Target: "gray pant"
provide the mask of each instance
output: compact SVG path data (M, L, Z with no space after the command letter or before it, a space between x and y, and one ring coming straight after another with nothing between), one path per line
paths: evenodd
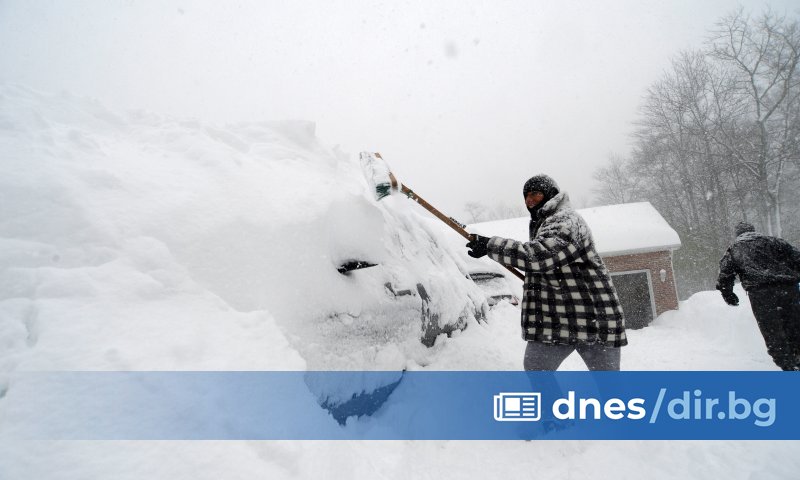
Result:
M572 352L576 350L584 361L589 370L594 371L614 370L620 371L620 348L608 347L601 345L578 344L572 345L548 344L537 342L528 342L524 357L524 369L530 371L555 371Z

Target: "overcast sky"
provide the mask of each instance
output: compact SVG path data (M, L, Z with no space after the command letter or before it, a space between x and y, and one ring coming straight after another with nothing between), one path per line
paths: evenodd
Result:
M579 207L591 204L592 170L605 163L610 153L627 154L636 110L647 87L659 78L676 52L701 46L707 31L719 18L740 6L757 13L770 6L777 11L798 15L797 1L670 0L502 1L384 1L324 0L317 1L157 0L142 1L0 0L0 81L17 83L42 91L65 91L98 99L112 109L142 109L217 123L245 120L303 119L315 122L322 142L354 154L362 150L381 151L401 180L448 214L462 216L465 202L522 202L521 186L534 173L551 174Z

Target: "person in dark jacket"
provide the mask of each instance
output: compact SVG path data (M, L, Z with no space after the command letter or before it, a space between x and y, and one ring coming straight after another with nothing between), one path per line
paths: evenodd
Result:
M596 250L588 224L571 208L566 192L560 192L555 180L546 175L536 175L527 181L523 188L523 195L531 217L528 243L500 237L471 236L468 254L476 258L486 255L499 263L525 270L523 299L521 307L522 338L528 342L524 358L524 369L529 370L556 370L569 354L577 350L590 370L620 370L620 347L627 344L623 311L607 270Z
M750 300L752 310L767 347L768 352L777 366L784 370L800 370L800 291L797 286L800 281L800 251L782 239L757 233L752 224L741 222L735 226L736 239L721 258L717 287L726 303L733 306L738 305L739 299L733 291L734 280L737 275Z

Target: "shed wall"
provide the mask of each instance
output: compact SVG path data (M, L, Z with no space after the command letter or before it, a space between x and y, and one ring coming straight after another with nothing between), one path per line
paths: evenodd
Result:
M678 300L672 265L671 251L660 251L617 256L602 257L604 262L611 273L650 269L656 312L657 316L664 312L678 308ZM662 269L666 271L665 281L661 282L660 273Z

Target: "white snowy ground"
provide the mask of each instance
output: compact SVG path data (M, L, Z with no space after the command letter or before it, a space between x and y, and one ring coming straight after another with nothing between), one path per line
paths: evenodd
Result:
M0 448L0 477L12 479L142 479L242 479L249 478L368 479L516 478L745 479L795 479L800 467L797 442L743 441L418 441L288 441L118 442L26 442ZM629 332L631 344L622 352L624 370L775 370L760 340L746 301L737 308L726 307L714 292L701 292L682 304L680 310L660 317L647 329ZM519 369L524 343L518 338L517 309L504 303L494 310L487 325L472 325L460 335L437 344L430 352L430 369ZM565 361L564 369L584 369L580 359L573 355Z
M395 245L396 238L363 231L369 228L415 228L413 223L378 211L365 195L363 182L352 179L355 165L316 142L310 123L256 124L216 127L167 119L144 113L114 114L93 102L64 95L43 95L20 87L0 86L0 434L5 420L3 402L15 394L9 372L27 370L301 370L322 360L309 352L307 335L325 311L351 311L364 293L333 269L352 245ZM420 441L150 442L5 442L0 445L0 479L58 479L419 478L797 478L800 469L799 442ZM773 370L744 295L740 307L728 307L715 292L700 292L641 331L629 331L630 345L623 350L624 370ZM520 370L524 344L518 336L518 309L504 303L492 311L485 325L471 320L466 330L426 350L403 330L365 329L329 354L350 347L358 354L340 361L342 369L363 367L456 370ZM448 268L455 262L448 255L422 249L420 255ZM584 369L578 357L568 357L563 369ZM368 253L390 264L392 256L377 249ZM375 301L374 308L391 316L386 304ZM324 336L311 339L325 350ZM397 239L415 249L414 239ZM381 208L405 208L401 201ZM444 312L462 306L442 305Z

